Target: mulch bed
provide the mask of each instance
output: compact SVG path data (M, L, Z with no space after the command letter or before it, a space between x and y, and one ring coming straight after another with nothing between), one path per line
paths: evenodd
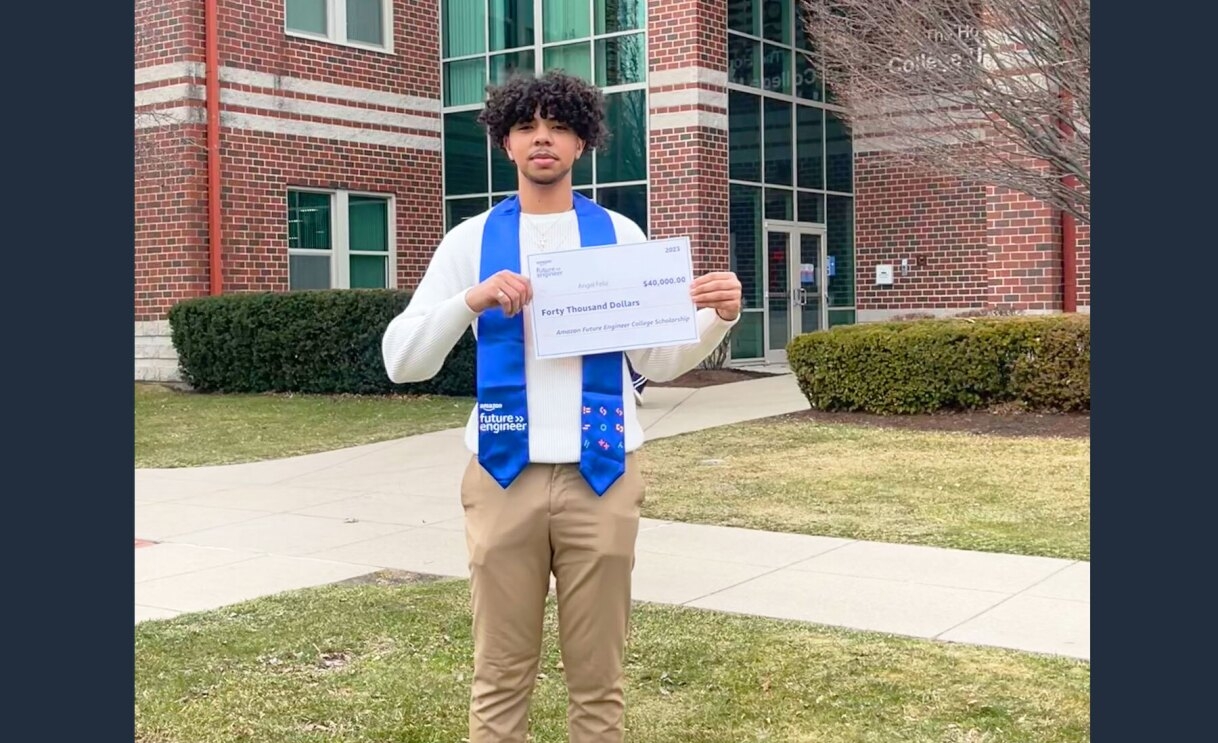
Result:
M967 411L949 411L930 414L882 415L859 412L830 412L811 409L777 417L778 421L804 419L827 423L849 424L924 431L961 432L985 435L1020 437L1024 436L1078 438L1090 438L1090 412L1070 413L1039 413L1000 408L991 410ZM672 387L699 388L773 376L768 373L736 368L695 369L669 382L649 382L648 387Z
M1090 438L1090 413L1039 413L995 410L991 411L953 412L888 416L857 412L835 412L808 410L781 416L785 420L810 420L827 423L838 423L926 431L956 432L1013 437L1039 437Z
M671 381L663 382L649 381L648 387L671 387L698 388L775 376L768 373L732 368L720 369L694 369Z

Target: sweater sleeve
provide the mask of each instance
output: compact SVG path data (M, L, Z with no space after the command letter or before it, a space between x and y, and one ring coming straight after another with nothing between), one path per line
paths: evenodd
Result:
M465 293L477 283L477 254L471 247L477 244L473 234L477 226L472 219L449 232L441 242L407 307L389 323L382 337L382 356L388 376L394 383L420 382L435 377L448 355L478 315L466 304Z
M683 345L635 350L626 353L635 370L648 379L660 382L670 381L689 371L710 355L726 336L728 332L739 320L739 316L730 322L722 319L713 308L701 308L696 313L699 341Z
M714 309L704 308L697 311L698 342L683 345L635 350L626 352L631 364L638 373L652 380L660 382L672 380L692 369L711 354L723 340L731 328L739 322L740 316L729 322L722 319ZM614 219L619 243L645 242L648 238L634 222L615 214Z

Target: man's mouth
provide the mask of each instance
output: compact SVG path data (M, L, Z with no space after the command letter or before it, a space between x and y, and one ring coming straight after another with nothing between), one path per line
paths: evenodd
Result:
M553 165L557 160L557 158L551 154L547 153L539 153L534 155L530 159L532 161L541 165Z

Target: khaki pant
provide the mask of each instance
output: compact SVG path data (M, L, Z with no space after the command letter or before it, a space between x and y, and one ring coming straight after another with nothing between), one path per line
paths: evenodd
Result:
M505 492L473 457L465 472L461 492L470 562L475 660L469 717L470 743L525 743L529 705L539 667L545 601L552 571L556 582L560 645L569 696L568 723L570 743L616 743L624 740L623 664L631 604L631 575L644 488L636 457L628 453L625 473L601 498L595 495L574 465L529 465Z

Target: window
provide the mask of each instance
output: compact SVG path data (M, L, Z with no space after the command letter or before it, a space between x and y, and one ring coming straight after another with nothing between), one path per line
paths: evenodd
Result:
M762 271L765 259L762 220L793 220L827 225L827 248L837 280L830 282L830 325L852 321L854 310L853 151L851 137L813 64L815 54L802 27L802 4L791 0L729 0L727 10L728 155L730 260L744 287L745 310L731 344L734 360L764 355Z
M344 191L330 192L289 190L287 202L289 271L289 290L383 288L395 287L393 239L394 228L392 199L383 195L361 194Z
M286 0L286 28L289 33L324 39L342 44L376 48L392 51L391 16L392 0Z
M517 170L487 138L477 119L487 84L499 84L516 70L538 74L558 67L596 84L606 95L607 124L612 135L606 147L575 162L571 179L579 192L626 215L647 231L648 194L647 177L648 160L646 0L440 0L446 229L488 208L517 189Z

